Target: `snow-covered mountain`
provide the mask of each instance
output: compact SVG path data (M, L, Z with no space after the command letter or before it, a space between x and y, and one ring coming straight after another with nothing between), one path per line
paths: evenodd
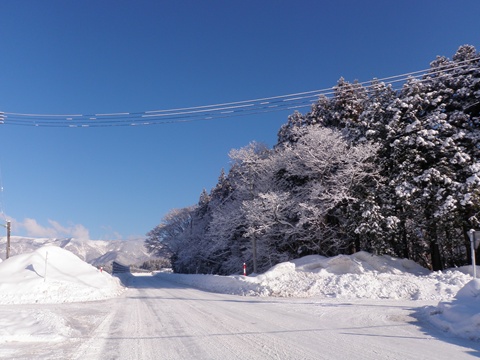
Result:
M31 252L45 245L54 245L67 250L73 253L83 260L95 266L107 265L114 261L127 265L140 265L145 261L152 258L145 249L143 239L121 240L83 240L72 238L63 238L59 239L45 238L30 238L11 236L10 256ZM6 236L0 239L0 258L5 260L6 254Z

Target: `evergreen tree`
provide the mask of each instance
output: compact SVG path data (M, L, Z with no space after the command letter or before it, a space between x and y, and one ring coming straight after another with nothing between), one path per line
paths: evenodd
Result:
M217 185L209 192L203 190L197 205L169 212L157 227L147 234L146 246L151 251L163 254L168 253L175 271L231 274L241 271L242 263L257 260L260 272L278 262L309 254L335 255L340 253L364 250L409 258L438 270L446 266L463 265L470 259L467 230L480 226L480 78L479 55L473 46L461 46L451 60L440 56L431 63L430 71L421 79L410 78L397 93L389 85L375 80L367 87L340 79L331 97L321 96L307 114L293 113L278 132L278 144L271 150L257 142L230 152L232 163L227 175L222 169Z

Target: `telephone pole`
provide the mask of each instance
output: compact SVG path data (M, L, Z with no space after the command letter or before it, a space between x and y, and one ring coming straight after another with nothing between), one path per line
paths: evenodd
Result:
M254 231L252 235L252 248L253 268L253 273L257 275L257 241L255 231ZM249 173L250 189L252 200L253 201L255 197L254 194L254 184L251 169L252 165L250 163L249 166Z

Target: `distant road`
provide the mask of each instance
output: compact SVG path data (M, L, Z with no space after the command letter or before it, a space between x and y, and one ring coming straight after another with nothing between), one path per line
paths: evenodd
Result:
M445 333L432 328L415 315L415 311L425 303L410 301L376 301L366 300L346 301L338 300L241 297L232 295L210 293L190 288L165 280L166 276L158 277L145 275L131 277L129 287L124 296L112 300L89 303L53 305L40 305L66 319L66 323L75 330L69 338L60 342L18 347L11 343L13 358L50 359L156 359L190 359L194 360L213 359L223 360L240 359L244 360L261 359L339 359L343 360L358 359L416 359L448 360L474 359L480 356L480 343L448 337Z

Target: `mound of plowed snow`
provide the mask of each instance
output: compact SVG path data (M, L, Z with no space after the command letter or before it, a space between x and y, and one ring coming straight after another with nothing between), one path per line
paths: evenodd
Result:
M14 256L0 263L0 304L37 303L55 303L89 301L98 300L114 297L121 293L123 289L118 279L105 272L101 272L96 268L86 263L70 252L55 246L44 246L30 253Z

